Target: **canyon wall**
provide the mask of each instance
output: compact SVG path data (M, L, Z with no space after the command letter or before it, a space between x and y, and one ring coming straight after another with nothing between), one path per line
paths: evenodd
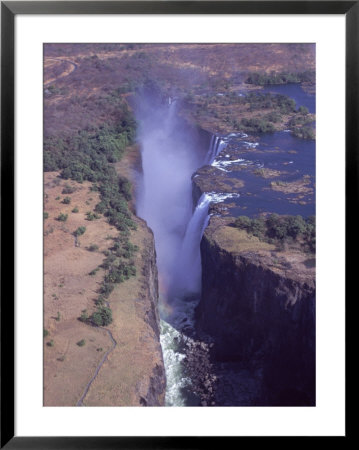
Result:
M272 245L260 242L257 238L248 236L246 232L230 227L224 218L213 217L205 233L201 243L202 271L202 296L197 311L197 327L200 333L209 334L214 343L212 355L216 362L235 362L257 370L261 375L261 387L257 397L258 405L315 405L315 270L312 259L300 252L286 251L277 251Z

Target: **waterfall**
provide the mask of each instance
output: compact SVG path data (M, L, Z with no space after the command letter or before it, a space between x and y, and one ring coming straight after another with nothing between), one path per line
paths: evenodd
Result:
M225 147L227 144L223 139L218 136L214 135L212 135L206 159L204 163L211 166L215 159Z
M200 292L201 282L201 270L200 247L200 243L204 231L208 223L208 210L211 197L207 194L202 194L191 218L187 226L184 238L181 247L177 265L177 275L175 289L183 294L191 294Z
M170 97L163 102L145 92L138 100L136 116L140 123L139 141L141 145L142 173L137 201L137 214L145 220L154 232L159 278L159 305L161 320L161 341L167 380L166 405L171 406L197 405L199 400L194 397L191 387L191 380L185 376L185 356L183 352L183 346L194 327L194 310L199 301L201 285L201 269L200 242L209 219L208 212L210 202L223 199L214 193L204 193L193 211L192 188L192 176L198 168L206 164L212 164L226 144L225 140L218 136L213 135L205 155L198 150L199 137L195 128L190 128L177 114L176 100Z

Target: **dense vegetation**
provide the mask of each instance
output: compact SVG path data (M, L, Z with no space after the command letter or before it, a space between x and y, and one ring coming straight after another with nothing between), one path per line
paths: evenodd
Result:
M248 106L248 110L252 111L268 109L274 109L283 114L296 113L296 105L294 100L287 95L257 92L250 92L245 95L238 95L236 92L232 91L223 94L220 96L210 93L200 96L195 96L191 93L187 94L184 100L188 104L195 102L197 103L197 108L201 109L205 111L211 108L212 104L220 106L240 105L244 105Z
M111 163L118 161L122 156L126 146L133 142L136 128L136 123L129 110L125 106L120 123L116 125L81 131L74 135L60 138L51 137L46 139L44 145L44 171L60 171L60 177L64 179L71 179L81 183L86 180L93 183L92 190L100 192L100 201L95 208L95 214L91 211L86 213L86 219L90 221L100 218L99 213L104 215L110 224L116 227L120 232L119 237L115 239L114 245L107 255L101 267L107 271L99 291L100 295L96 301L97 309L89 318L85 313L79 319L99 326L107 325L112 322L112 313L106 301L113 289L115 283L120 283L137 274L132 257L137 249L129 240L129 230L137 228L128 206L128 202L131 198L131 185L125 177L119 177ZM82 227L76 229L73 234L76 238L85 233L86 227ZM57 220L63 221L67 220L67 215L61 213ZM99 248L94 244L88 248L93 252ZM70 188L66 184L63 193L69 193ZM69 197L65 197L63 203L70 204ZM93 274L98 270L94 269Z
M266 85L275 85L293 83L300 83L304 82L315 83L315 71L306 71L301 73L283 72L278 72L280 73L272 72L270 74L264 73L254 72L249 74L248 78L246 79L246 83L263 86Z
M299 215L295 216L281 216L276 214L272 214L266 217L250 218L246 216L240 216L234 221L234 226L240 229L244 229L249 233L257 237L261 240L271 243L282 245L286 242L292 242L296 241L302 245L305 249L311 252L315 252L316 245L315 222L315 216L311 216L306 219Z
M244 97L240 97L242 100L242 102L249 103L249 110L251 111L263 109L274 109L282 114L288 114L296 112L296 105L294 99L291 98L285 95L279 94L263 93L251 92Z
M274 124L270 122L270 121L258 118L254 118L248 119L243 118L241 121L241 130L245 132L260 133L270 132L274 132L275 130Z
M306 126L315 120L314 116L310 114L307 108L303 106L296 108L295 100L285 95L257 92L250 92L245 95L239 95L234 91L228 91L220 95L211 93L204 94L199 96L190 91L184 98L186 108L192 110L196 119L207 118L212 117L216 122L222 121L232 129L249 133L261 133L274 132L279 127L274 124L285 123L295 136L314 140L315 136L314 130Z
M299 128L297 127L292 130L293 135L300 138L305 139L315 139L315 132L313 128L312 127L304 126Z

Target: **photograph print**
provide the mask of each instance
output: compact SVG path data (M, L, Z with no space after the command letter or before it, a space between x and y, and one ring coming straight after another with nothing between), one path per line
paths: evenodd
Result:
M43 406L187 406L210 407L233 406L316 406L316 365L315 328L316 269L315 180L316 155L316 44L298 43L171 44L131 43L68 44L44 44L43 221L44 241Z

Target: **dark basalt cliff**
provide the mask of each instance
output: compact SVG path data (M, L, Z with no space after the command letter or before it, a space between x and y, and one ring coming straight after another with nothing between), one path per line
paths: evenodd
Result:
M213 217L205 233L201 243L202 269L202 296L197 311L197 326L199 333L210 335L214 343L212 357L218 368L222 364L252 371L256 380L256 387L249 404L266 405L315 405L315 270L312 259L298 251L277 251L272 245L260 242L257 238L250 237L244 232L228 226L228 219ZM224 391L220 385L218 391ZM231 384L228 379L224 382Z

